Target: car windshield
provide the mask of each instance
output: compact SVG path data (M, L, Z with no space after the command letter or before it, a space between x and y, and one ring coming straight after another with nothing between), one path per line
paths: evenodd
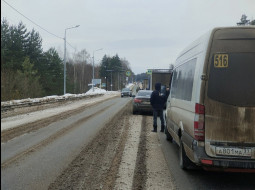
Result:
M130 91L130 89L128 88L123 88L122 91Z
M141 96L150 97L152 92L153 91L139 91L137 95L137 96Z

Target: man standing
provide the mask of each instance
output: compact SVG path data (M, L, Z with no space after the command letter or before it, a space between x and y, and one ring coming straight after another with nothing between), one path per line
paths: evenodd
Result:
M157 132L157 118L158 114L160 116L161 124L161 132L164 132L165 125L164 124L163 112L164 104L166 100L165 96L161 96L160 92L161 88L161 83L156 83L155 85L155 89L152 93L150 98L150 102L153 108L153 128L152 132Z

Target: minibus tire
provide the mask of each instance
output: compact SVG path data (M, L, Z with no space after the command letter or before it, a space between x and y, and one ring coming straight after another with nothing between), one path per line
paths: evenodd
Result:
M166 140L170 142L174 141L173 140L173 138L169 132L166 126L165 128Z
M184 149L182 141L180 141L179 153L179 157L180 161L179 159L180 168L185 170L189 168L190 165L191 167L191 162L189 158L187 156Z

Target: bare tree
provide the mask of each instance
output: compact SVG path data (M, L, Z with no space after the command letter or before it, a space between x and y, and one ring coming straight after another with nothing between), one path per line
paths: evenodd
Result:
M87 91L89 87L88 88L88 84L91 82L92 76L92 66L90 60L90 56L86 49L85 49L73 54L73 59L69 59L68 77L72 87L72 89L68 90L74 93L83 93Z

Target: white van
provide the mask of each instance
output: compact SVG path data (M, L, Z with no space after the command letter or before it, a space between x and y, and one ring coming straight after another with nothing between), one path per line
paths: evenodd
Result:
M166 116L166 128L165 132L168 140L173 140L180 146L180 164L181 168L185 169L194 164L201 166L207 170L237 171L248 172L255 172L255 27L227 27L223 28L216 28L204 35L193 43L180 54L176 61L171 80L171 85L170 94L167 101Z

